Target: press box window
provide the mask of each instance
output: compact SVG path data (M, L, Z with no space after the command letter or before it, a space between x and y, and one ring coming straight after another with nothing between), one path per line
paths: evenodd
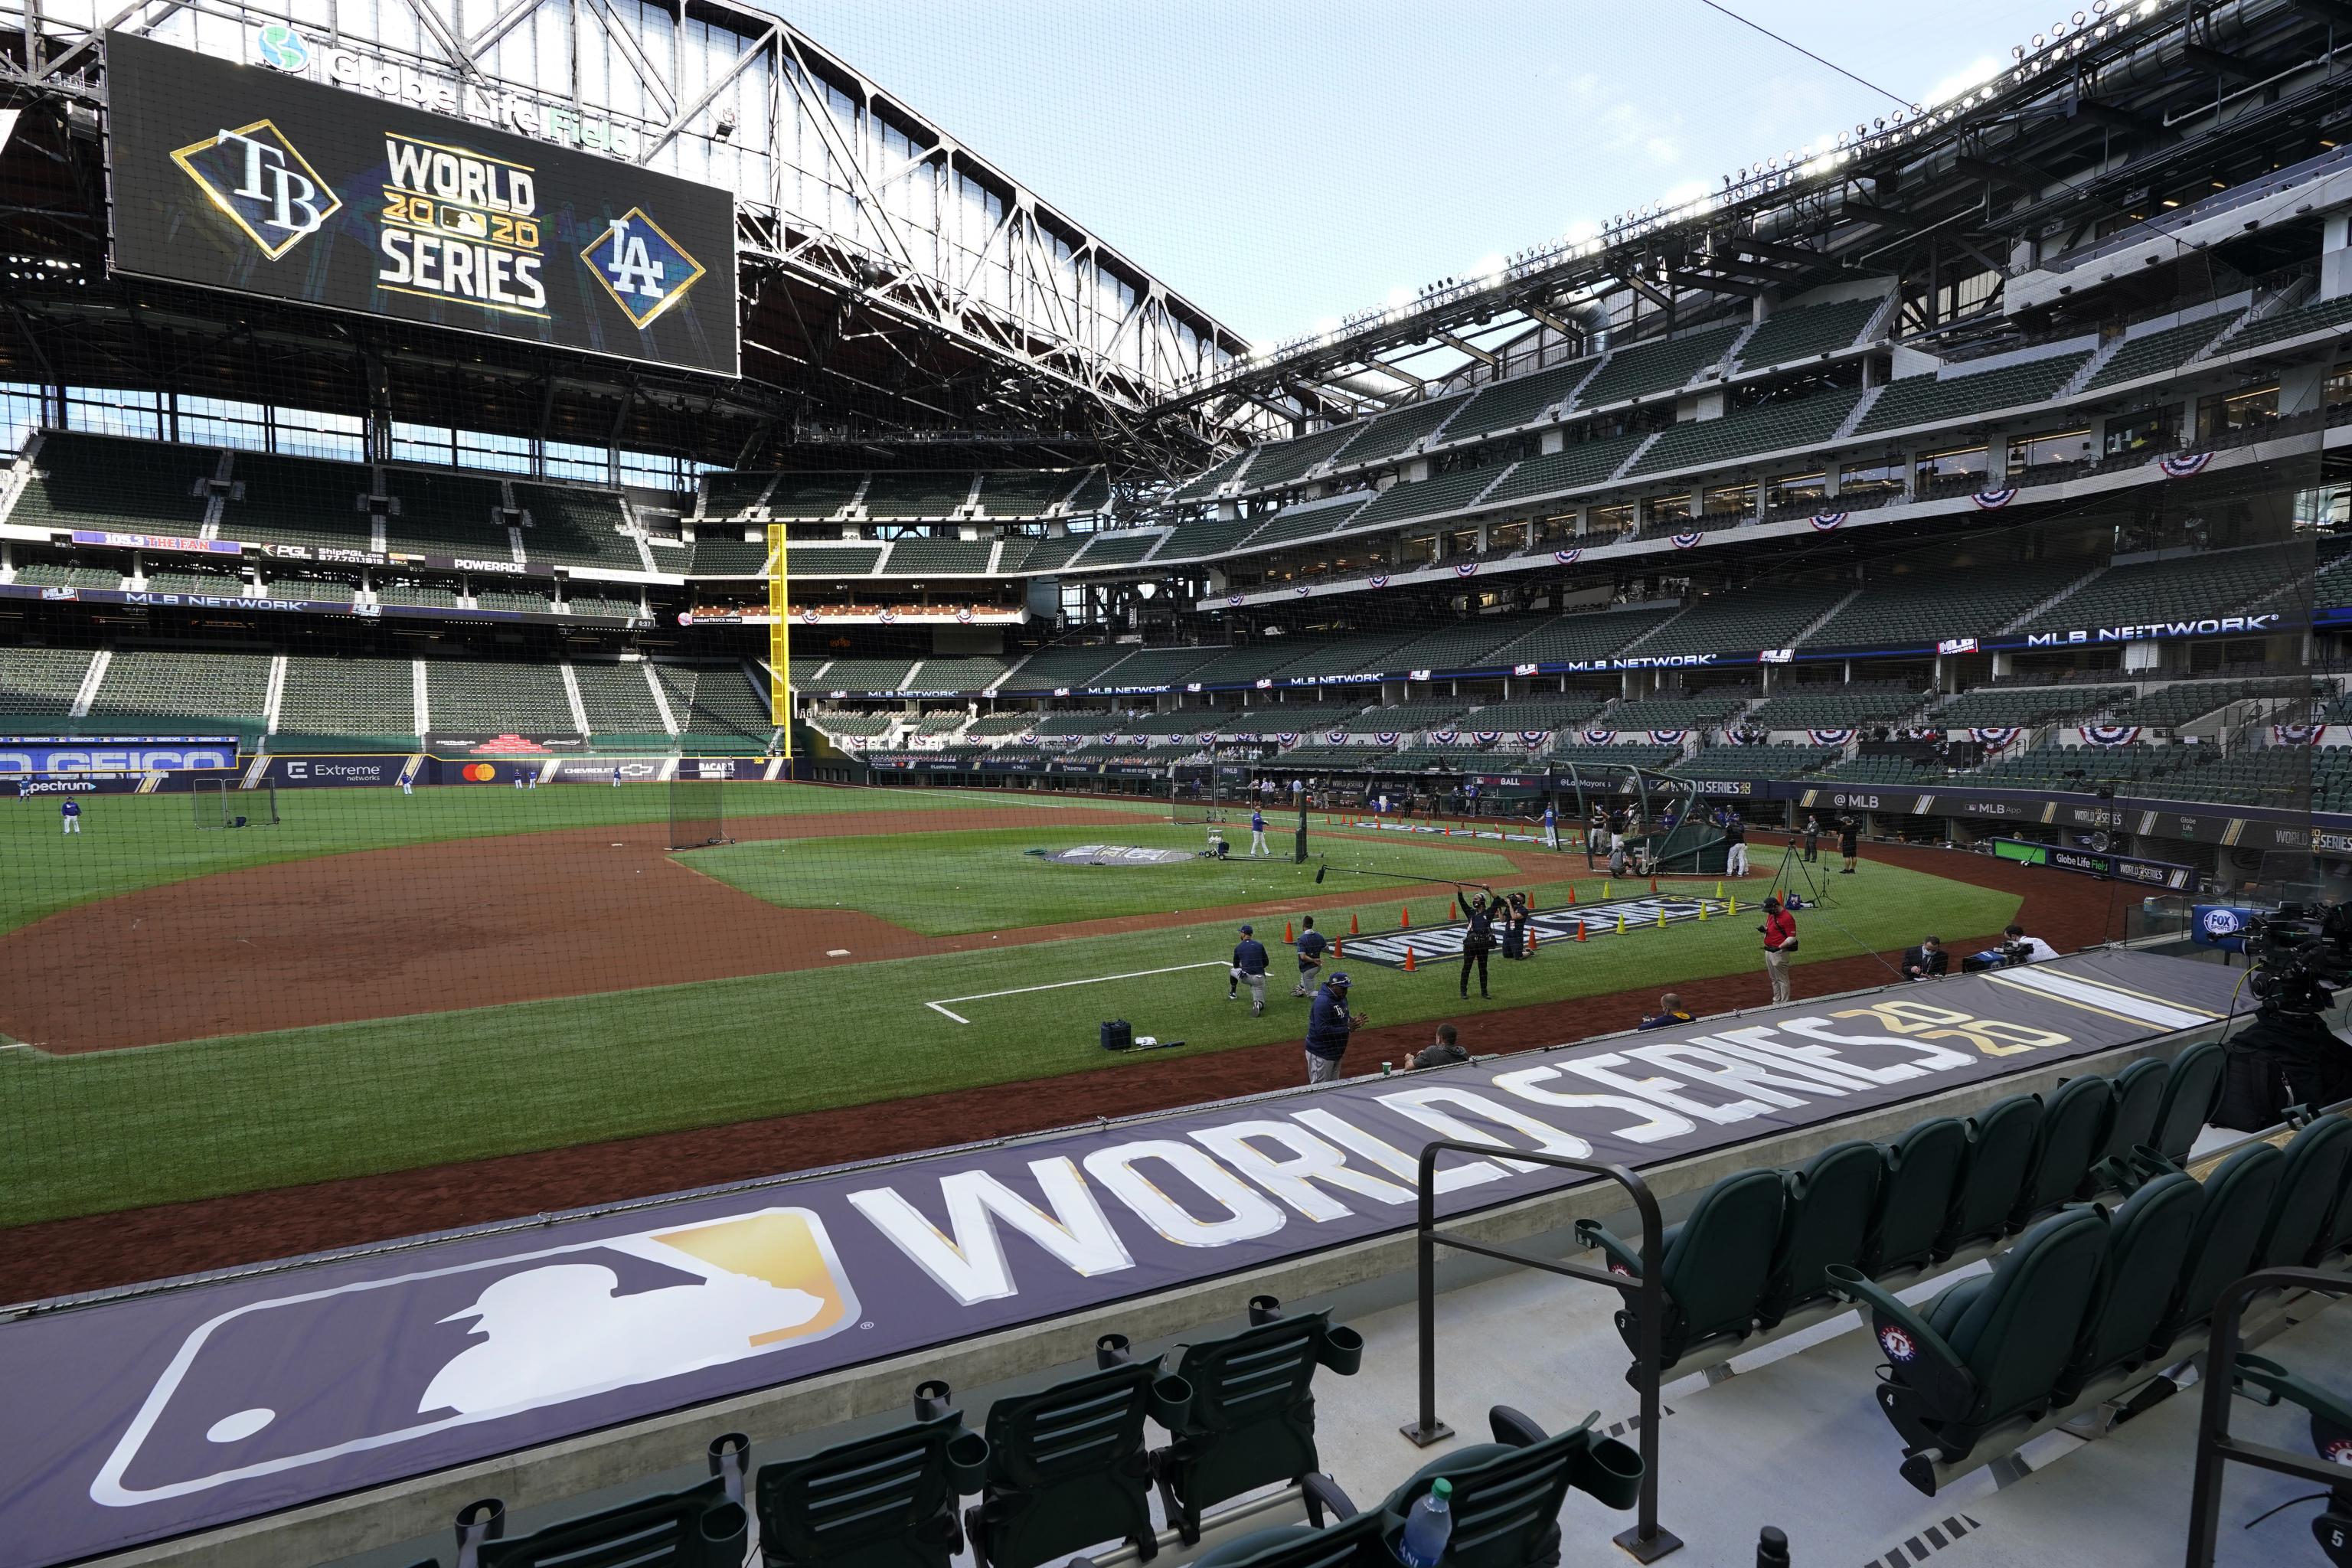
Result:
M2087 429L2074 429L2013 437L2009 445L2009 464L2011 471L2089 460L2092 454L2092 442Z
M1705 516L1740 515L1754 515L1757 504L1758 487L1752 483L1711 488L1705 492L1702 511Z
M1904 471L1899 460L1869 464L1847 465L1841 469L1839 489L1841 500L1859 500L1901 493L1904 488Z
M1649 498L1641 502L1645 525L1657 526L1685 521L1690 517L1690 495L1683 494Z
M1915 472L1919 479L1927 480L1983 476L1987 470L1988 450L1983 445L1920 455L1916 462Z
M1589 533L1622 533L1632 531L1636 526L1636 513L1634 504L1628 502L1607 506L1596 506L1591 510Z
M2136 453L2171 450L2179 445L2180 409L2177 406L2149 409L2109 420L2105 433L2103 454L2109 458Z
M2230 395L2212 394L2200 400L2198 407L2198 438L2208 439L2273 421L2278 417L2279 387L2274 384Z
M1778 477L1769 480L1766 505L1776 508L1790 506L1817 504L1826 498L1825 475L1822 471Z

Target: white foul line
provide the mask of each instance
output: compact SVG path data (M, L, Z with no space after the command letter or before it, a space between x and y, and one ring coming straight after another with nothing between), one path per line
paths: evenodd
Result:
M926 1006L961 1024L969 1024L970 1020L950 1010L943 1003L978 1000L1173 973L1203 967L1231 968L1226 961L1204 961L1187 964L1003 990L927 1002Z

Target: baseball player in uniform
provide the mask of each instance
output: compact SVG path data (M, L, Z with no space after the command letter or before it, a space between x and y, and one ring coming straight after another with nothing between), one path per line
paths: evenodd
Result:
M1238 999L1238 986L1246 984L1251 992L1253 1002L1251 1016L1262 1016L1265 1004L1265 977L1270 966L1270 958L1265 946L1255 939L1252 925L1244 924L1239 928L1240 941L1234 949L1229 974L1229 1000Z
M1271 852L1265 837L1264 815L1262 810L1253 808L1250 821L1252 838L1249 855L1254 858L1262 855L1271 858Z
M71 796L67 796L61 802L62 831L64 835L79 836L81 830L81 807L79 802Z

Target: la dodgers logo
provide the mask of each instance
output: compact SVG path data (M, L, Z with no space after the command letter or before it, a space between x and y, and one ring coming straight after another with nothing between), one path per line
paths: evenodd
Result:
M641 330L678 302L707 269L637 207L624 216L610 220L604 233L581 253L583 260L625 315Z

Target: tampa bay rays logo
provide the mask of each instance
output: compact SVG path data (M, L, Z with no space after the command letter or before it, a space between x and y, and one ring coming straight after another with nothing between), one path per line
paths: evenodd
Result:
M342 207L340 198L275 123L266 119L232 130L225 129L170 153L172 158L218 208L272 261L281 258L310 235L316 232Z
M707 269L639 208L632 208L626 216L610 220L604 233L582 252L583 260L633 323L642 330L676 304Z

